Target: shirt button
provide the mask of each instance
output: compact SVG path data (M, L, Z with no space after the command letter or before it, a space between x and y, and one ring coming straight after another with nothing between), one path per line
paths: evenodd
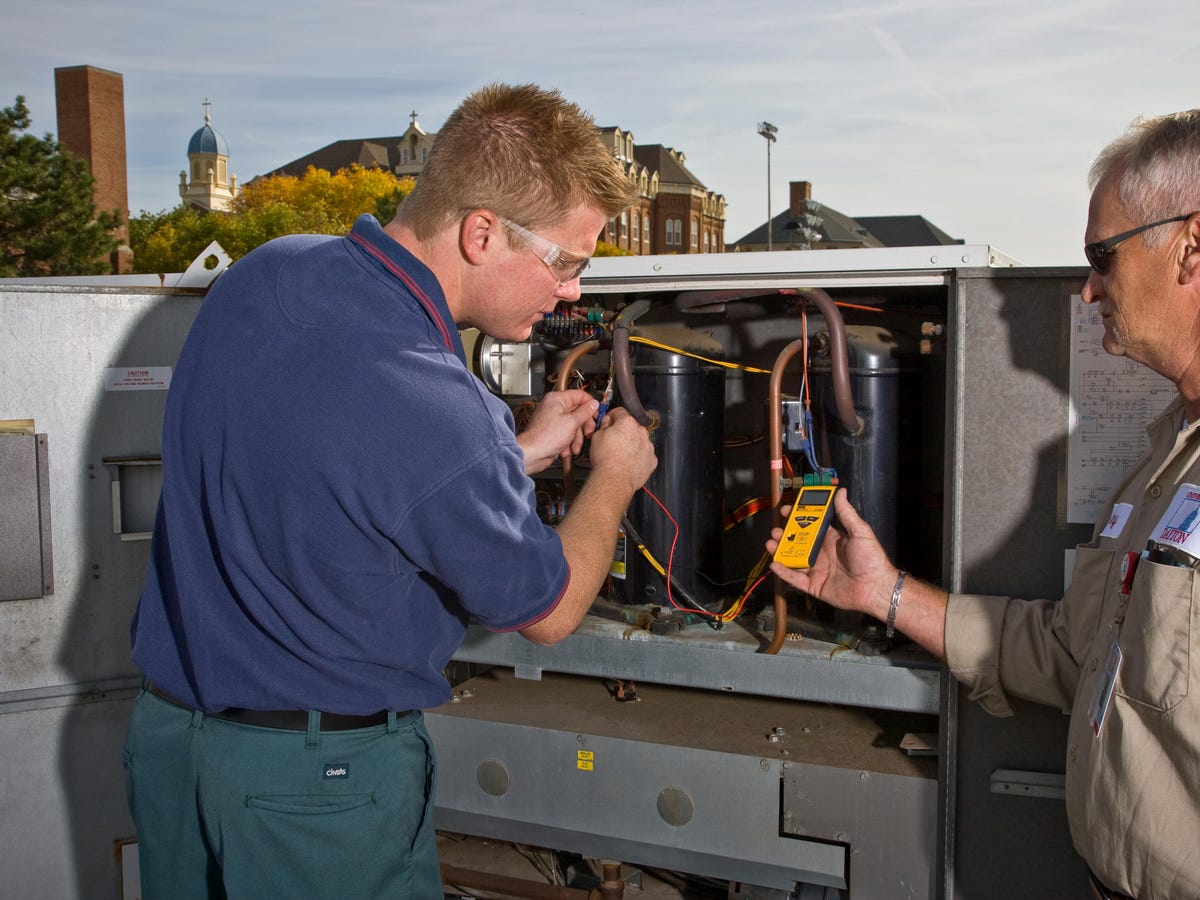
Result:
M1162 494L1162 489L1160 485L1156 483L1150 487L1149 492L1150 497L1157 499Z
M1068 758L1071 763L1076 761L1076 747L1071 747L1068 754Z
M1090 667L1092 671L1096 671L1098 666L1098 658L1093 657L1090 662Z

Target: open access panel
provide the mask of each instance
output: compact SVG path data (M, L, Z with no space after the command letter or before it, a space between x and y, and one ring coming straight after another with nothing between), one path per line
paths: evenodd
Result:
M1065 551L1089 535L1063 515L1070 303L1086 277L1080 269L1023 269L985 245L944 247L600 259L585 273L582 302L546 317L527 342L469 341L477 372L521 419L548 390L578 386L629 410L651 428L659 467L628 510L605 587L575 635L551 648L474 627L457 656L454 701L426 715L440 758L438 827L720 878L784 896L961 897L1000 884L1022 896L1086 896L1084 873L1070 848L1062 803L1022 786L1061 773L1065 722L1058 712L1028 707L1017 720L992 721L964 700L937 660L872 619L838 612L779 584L765 570L765 540L796 492L816 484L842 487L898 564L953 591L1059 597ZM561 519L588 473L586 451L536 478L540 514L552 525Z

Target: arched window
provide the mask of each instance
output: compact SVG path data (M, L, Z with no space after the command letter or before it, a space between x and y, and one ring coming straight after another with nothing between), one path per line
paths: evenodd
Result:
M622 212L620 216L620 239L624 242L628 240L629 234L629 229L628 212Z
M693 251L697 250L699 245L699 224L698 219L692 218L691 222L690 245Z
M672 236L670 243L675 246L682 246L682 220L677 218L670 220Z
M632 234L633 242L636 244L640 242L640 216L635 212L632 217Z

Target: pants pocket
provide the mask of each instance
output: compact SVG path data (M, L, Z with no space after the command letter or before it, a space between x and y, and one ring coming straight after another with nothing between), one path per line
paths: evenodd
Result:
M333 814L355 810L376 803L374 793L361 794L333 795L282 794L264 795L252 795L246 797L246 807L283 814L306 815Z

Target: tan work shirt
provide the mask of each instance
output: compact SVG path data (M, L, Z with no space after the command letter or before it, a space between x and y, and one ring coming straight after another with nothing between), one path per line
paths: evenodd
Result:
M1072 582L1061 602L951 594L945 630L948 665L989 714L1012 715L1007 694L1058 707L1071 714L1066 765L1066 806L1075 848L1108 887L1145 900L1200 898L1200 617L1196 570L1139 559L1128 596L1122 594L1121 562L1127 551L1141 552L1183 483L1200 485L1200 427L1195 422L1181 432L1182 404L1179 398L1147 428L1150 446L1115 491L1112 502L1132 505L1118 534L1106 508L1089 543L1077 546ZM1095 734L1092 713L1116 641L1123 656L1107 710Z

